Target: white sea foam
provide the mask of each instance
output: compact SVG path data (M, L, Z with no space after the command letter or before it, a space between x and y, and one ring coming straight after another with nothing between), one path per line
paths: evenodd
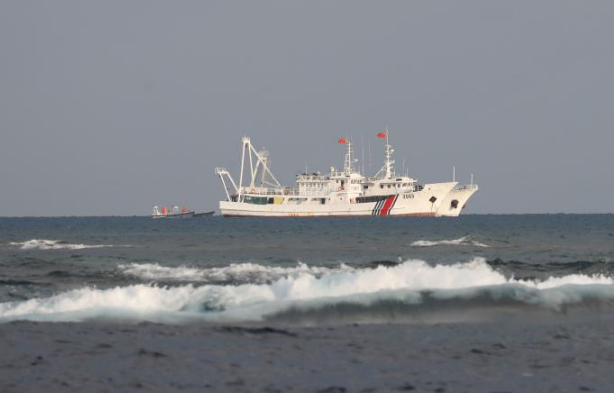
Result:
M173 267L162 266L156 263L147 263L143 264L131 263L119 265L119 269L125 274L147 280L182 281L209 282L241 282L262 283L277 280L283 277L295 277L302 274L307 274L319 277L331 273L351 271L352 267L342 264L335 268L312 266L299 262L296 266L290 267L267 266L251 263L231 264L225 267L199 268L183 266Z
M76 244L72 244L59 240L32 239L27 241L21 242L10 242L9 245L14 246L18 246L24 250L35 250L33 249L42 250L70 249L72 250L94 248L114 247L116 245L96 245ZM121 246L127 246L126 244Z
M397 266L327 273L319 277L309 272L283 277L270 284L246 284L234 286L206 285L202 286L186 285L174 287L158 287L144 284L102 290L87 288L70 291L46 298L0 304L0 321L24 320L49 321L83 321L93 319L125 319L133 321L152 321L174 323L196 320L217 321L257 321L291 309L315 308L342 303L348 303L368 306L378 302L390 300L411 304L421 303L427 295L431 299L472 299L487 294L494 300L505 299L557 310L564 305L592 298L614 302L614 279L600 275L573 275L537 281L511 279L494 270L480 257L466 263L432 266L420 260L409 260Z
M419 240L412 243L411 246L420 247L424 247L442 245L462 245L483 247L485 248L490 246L483 243L481 243L472 239L471 236L465 236L460 238L451 240L441 240L437 241L423 240Z

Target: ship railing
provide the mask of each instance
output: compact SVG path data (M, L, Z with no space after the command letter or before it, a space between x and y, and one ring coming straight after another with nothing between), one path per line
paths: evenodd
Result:
M479 188L477 184L464 184L466 185L461 185L457 187L456 186L456 190L471 190Z
M258 195L263 196L280 196L289 195L293 196L299 194L297 189L283 188L265 188L257 187L253 188L247 187L242 187L242 194Z
M340 177L347 178L348 173L347 173L343 171L335 171L330 173L330 178L335 177Z
M295 177L299 181L324 181L328 180L328 177L324 175L316 174L300 174Z
M300 191L298 190L294 190L294 194L292 195L302 196L306 196L311 197L316 196L320 197L325 195L329 195L332 191L331 189L327 188L326 189L308 190L304 190Z

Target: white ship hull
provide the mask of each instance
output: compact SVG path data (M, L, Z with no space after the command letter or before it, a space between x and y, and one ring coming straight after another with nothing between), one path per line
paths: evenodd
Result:
M475 185L470 185L469 186L465 186L456 189L452 189L443 201L437 211L437 216L458 217L463 209L464 209L468 200L479 188Z
M151 216L154 219L179 219L192 218L195 214L193 211L191 212L187 212L176 214L164 214L166 215L159 214L155 214Z
M447 196L457 184L455 181L446 183L426 184L423 190L415 192L394 194L375 202L360 203L349 200L346 193L337 193L321 205L321 198L315 197L302 203L293 203L290 197L284 197L283 202L263 205L242 202L220 201L220 211L223 216L280 217L370 216L438 216L438 211L443 208L443 204ZM434 198L434 203L430 200Z

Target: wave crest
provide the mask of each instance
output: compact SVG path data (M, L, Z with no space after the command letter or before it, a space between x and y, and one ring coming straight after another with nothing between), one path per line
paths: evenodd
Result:
M451 240L441 240L437 241L423 240L419 240L412 243L411 246L416 247L425 247L443 245L461 245L474 246L486 248L490 246L483 243L476 241L470 236L465 236L460 238Z
M114 247L114 245L97 245L75 244L68 243L64 241L58 240L33 239L28 241L20 242L10 242L9 245L14 246L19 246L20 249L25 250L45 250L68 249L72 250L94 248Z
M316 277L339 272L346 272L354 269L342 263L336 268L312 266L299 262L295 267L284 267L266 266L253 263L236 263L225 267L199 268L183 266L173 267L162 266L156 263L150 263L140 264L136 263L122 264L118 266L122 274L146 280L157 281L173 281L219 283L253 283L260 284L269 283L284 277L295 277L302 274L312 275Z
M310 272L301 272L291 276L286 276L268 284L210 285L196 286L192 284L170 287L141 284L102 290L86 288L66 292L47 298L0 304L0 322L22 319L48 321L81 321L95 319L124 319L134 321L151 321L174 323L197 320L214 321L255 321L278 318L289 313L315 313L316 317L324 311L349 305L366 311L381 310L382 305L402 305L404 309L432 307L444 303L456 305L455 311L462 314L462 306L468 302L485 299L494 306L512 303L556 311L567 306L593 300L614 303L614 279L603 275L583 275L577 274L543 280L519 280L508 278L493 269L480 257L469 262L450 265L431 265L419 260L409 260L397 266L326 273L318 276Z

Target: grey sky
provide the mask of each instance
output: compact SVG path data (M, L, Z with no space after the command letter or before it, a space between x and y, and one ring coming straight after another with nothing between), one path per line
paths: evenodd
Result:
M0 216L149 214L151 204L185 204L200 211L214 209L223 193L213 167L238 168L241 135L250 135L255 145L269 149L274 173L286 185L303 169L326 171L330 165L342 166L343 146L336 144L337 137L352 136L361 157L360 138L371 144L372 172L376 171L382 159L382 146L374 135L388 124L399 170L405 158L411 175L426 183L450 179L452 164L457 166L457 177L467 181L472 171L482 189L470 201L468 213L612 212L614 113L614 1L375 1L243 2L221 1L0 1Z

